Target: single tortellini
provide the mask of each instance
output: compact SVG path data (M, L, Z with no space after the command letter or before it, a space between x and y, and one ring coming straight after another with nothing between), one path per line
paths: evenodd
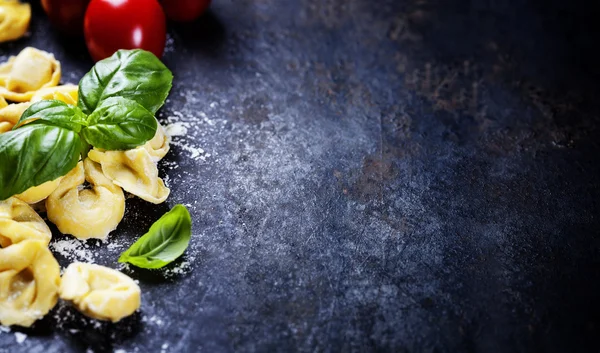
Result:
M60 281L60 269L58 263L44 242L36 240L26 240L19 243L0 249L0 325L18 325L28 327L48 313L57 304Z
M23 113L31 104L30 102L24 102L26 103L11 104L4 107L0 107L0 133L2 133L11 130L18 121Z
M46 182L37 186L31 187L24 192L14 196L17 198L29 204L33 204L44 200L57 188L61 181L62 177L60 177L54 180Z
M170 148L170 136L166 132L162 125L157 121L157 129L155 134L153 138L142 146L147 150L151 157L152 161L156 163L162 159L168 152Z
M92 238L105 239L109 233L115 229L124 216L125 200L122 189L104 176L99 165L88 158L83 162L79 162L77 166L64 177L56 189L46 200L46 207L48 219L55 224L62 233L71 234L79 239L85 239ZM90 184L90 188L84 188L84 180Z
M28 239L40 240L47 246L51 239L52 233L42 218L26 203L16 198L12 197L8 199L0 202L0 247L5 248Z
M17 0L0 0L0 43L17 39L23 36L26 32L28 28L31 16L31 9L29 4L21 3Z
M125 190L149 202L157 204L164 202L171 191L164 184L163 180L158 177L158 169L156 165L152 160L152 156L144 146L125 151L103 151L95 148L89 152L88 157L92 160L101 164L103 173L116 184L120 186Z
M6 100L18 102L25 102L30 100L37 90L48 87L54 87L59 83L61 76L61 68L60 63L56 60L52 54L29 47L24 49L15 57L9 58L8 62L0 65L0 96L3 96Z
M78 86L71 84L59 85L61 86L43 88L37 91L31 98L31 102L35 102L43 100L59 100L64 102L68 104L76 105L78 100Z
M99 265L84 263L72 263L65 271L62 277L59 293L61 299L71 301L78 310L88 316L96 319L116 322L132 314L141 306L141 292L139 286L129 277L116 270Z

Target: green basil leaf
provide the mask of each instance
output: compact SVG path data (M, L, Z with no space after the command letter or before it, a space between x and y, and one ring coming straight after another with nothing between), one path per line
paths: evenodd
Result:
M111 97L119 96L133 100L140 104L153 114L162 106L171 88L173 76L170 70L153 54L147 51L136 49L134 50L120 50L108 58L97 62L92 69L81 80L79 84L79 90L78 105L85 114L91 114L101 102Z
M14 130L18 128L28 121L35 118L44 120L48 122L52 125L59 126L77 132L81 131L81 126L86 124L86 117L77 106L70 105L58 100L44 100L33 103L23 114L13 129Z
M120 262L126 262L141 268L154 269L163 267L181 256L188 246L191 236L191 218L189 212L184 206L179 204L175 206L152 225L149 231L134 243L131 247L121 254L118 260Z
M134 101L119 97L111 97L101 102L94 112L88 118L88 126L82 129L82 135L92 146L108 150L124 150L134 148L143 144L154 137L157 127L157 122L152 113L151 113L142 106Z
M74 131L60 127L46 124L42 121L36 122L22 126L21 128L0 134L0 201L25 191L29 188L57 178L66 174L75 167L79 159L81 144L80 136Z

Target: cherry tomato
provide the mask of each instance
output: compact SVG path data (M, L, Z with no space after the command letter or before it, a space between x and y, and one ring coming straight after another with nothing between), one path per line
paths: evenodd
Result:
M74 36L81 35L82 32L84 15L88 4L90 0L41 0L42 7L48 16L52 24L65 34Z
M87 9L84 20L84 33L87 47L93 59L97 61L110 56L119 49L132 49L139 48L150 51L158 57L162 56L166 39L166 23L165 16L161 7L157 0L92 0Z
M181 22L186 22L193 21L206 11L210 4L211 0L160 0L166 15L171 20Z

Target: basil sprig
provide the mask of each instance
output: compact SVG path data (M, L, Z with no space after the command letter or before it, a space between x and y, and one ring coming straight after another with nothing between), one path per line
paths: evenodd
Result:
M79 84L78 107L56 100L47 100L34 103L23 114L13 130L0 134L0 200L4 200L29 188L65 175L76 165L82 154L92 146L108 150L126 150L142 145L153 137L158 126L153 114L163 105L172 85L173 75L156 56L149 52L137 49L135 50L120 50L111 57L98 62L82 79Z
M162 268L176 259L181 256L188 246L191 236L191 218L189 212L185 206L178 204L152 225L148 232L136 241L131 247L121 254L118 261L123 263L126 262L141 268L151 269Z

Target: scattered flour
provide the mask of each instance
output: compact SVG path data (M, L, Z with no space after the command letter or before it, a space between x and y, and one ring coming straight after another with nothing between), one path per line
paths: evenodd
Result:
M166 353L169 346L169 344L168 343L164 343L161 347L161 353Z
M14 333L15 337L17 343L21 344L27 339L27 335L23 333L20 332L16 332Z
M185 136L187 133L190 126L190 124L185 122L177 122L170 124L165 127L165 131L168 135L172 137L177 136Z
M50 249L61 255L71 261L84 261L90 263L94 263L95 261L94 256L95 258L94 252L89 249L89 245L84 242L74 238L70 239L59 240L50 244Z
M159 326L161 326L163 325L163 321L159 318L155 316L151 316L153 317L143 321L151 322L149 323L155 324Z

